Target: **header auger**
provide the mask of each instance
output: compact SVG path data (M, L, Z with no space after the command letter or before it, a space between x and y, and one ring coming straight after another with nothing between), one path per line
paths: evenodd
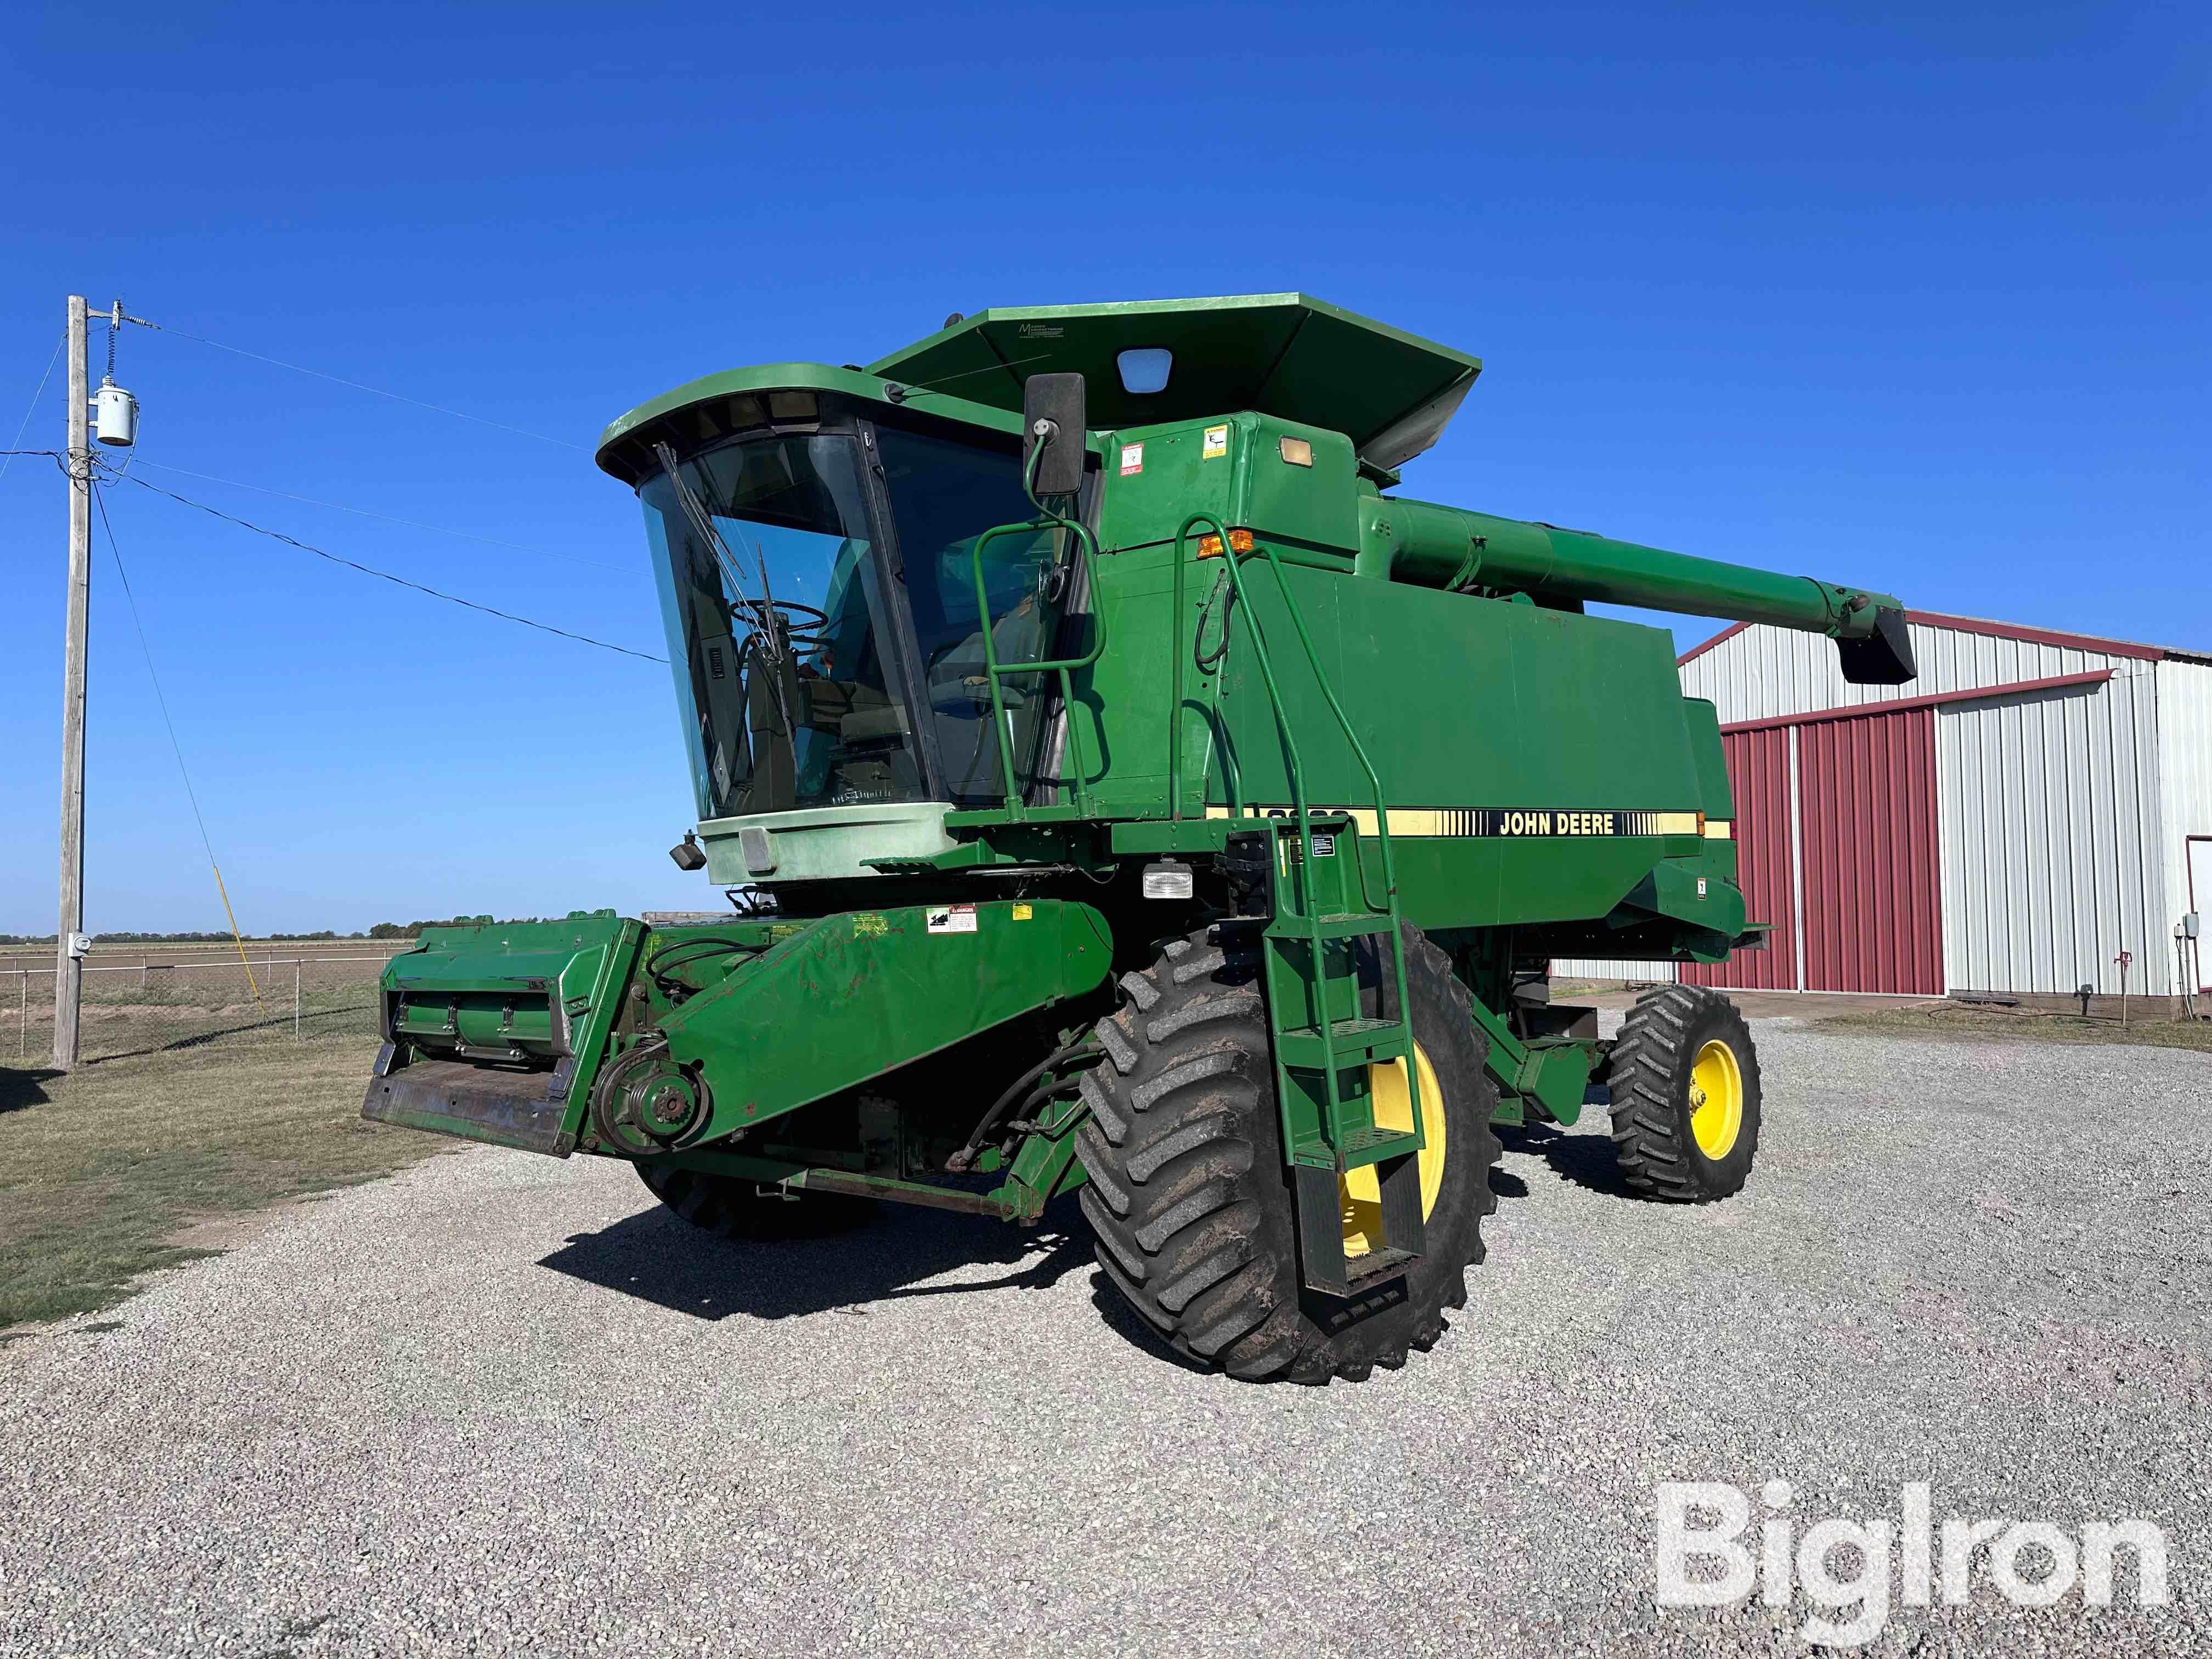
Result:
M1914 672L1894 598L1404 498L1396 470L1434 442L1480 371L1474 358L1296 295L983 312L861 370L788 362L721 373L651 401L609 428L598 461L641 498L698 817L675 855L732 893L725 922L656 929L602 910L529 927L436 930L391 966L368 1116L532 1151L625 1158L689 1222L738 1235L878 1198L1029 1221L1077 1188L1107 1278L1178 1351L1249 1379L1358 1377L1433 1343L1480 1259L1499 1125L1572 1121L1602 1102L1627 1181L1654 1198L1724 1198L1747 1180L1760 1126L1760 1078L1747 1028L1723 997L1681 985L1648 994L1609 1042L1591 1012L1550 1001L1554 957L1712 962L1763 937L1736 884L1734 807L1713 708L1680 695L1667 634L1583 612L1595 600L1754 620L1833 636L1847 679L1894 684Z

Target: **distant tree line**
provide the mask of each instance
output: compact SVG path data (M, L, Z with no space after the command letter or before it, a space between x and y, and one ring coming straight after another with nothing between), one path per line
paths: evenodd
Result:
M170 933L123 931L99 933L91 936L94 943L105 945L209 944L230 944L234 938L230 933L196 932ZM359 940L372 937L358 931L346 935L328 929L308 933L281 933L264 935L239 934L238 939L251 942ZM0 933L0 945L51 945L57 943L57 934L27 936Z
M246 941L289 941L386 940L416 937L424 928L529 925L542 920L537 917L497 919L485 914L401 923L387 921L376 923L365 932L341 933L332 930L236 936ZM228 944L234 940L231 933L188 932L167 933L119 931L93 934L95 945ZM19 935L0 933L0 945L52 945L57 942L57 934Z
M375 923L368 931L367 937L372 939L385 939L415 937L426 928L490 926L519 926L533 924L543 919L538 917L495 919L489 915L458 915L450 918L417 921L404 924L385 922Z

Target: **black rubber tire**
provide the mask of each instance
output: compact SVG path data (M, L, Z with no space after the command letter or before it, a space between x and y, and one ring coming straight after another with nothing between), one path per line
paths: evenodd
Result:
M738 1177L641 1161L633 1164L644 1184L666 1206L693 1226L726 1238L755 1238L810 1237L848 1230L866 1221L877 1209L873 1200L836 1194L801 1194L793 1198L761 1195L758 1182Z
M1745 1018L1727 997L1707 988L1673 984L1645 991L1628 1016L1612 1053L1607 1079L1611 1096L1612 1138L1623 1176L1636 1191L1668 1202L1705 1202L1732 1195L1745 1186L1754 1160L1761 1122L1761 1085L1755 1047ZM1698 1146L1692 1131L1691 1074L1695 1058L1707 1042L1724 1041L1734 1052L1743 1085L1743 1117L1734 1144L1723 1158L1711 1158Z
M1446 1328L1445 1310L1465 1305L1465 1268L1484 1259L1480 1220L1496 1207L1488 1175L1501 1150L1490 1121L1498 1097L1470 1013L1470 999L1443 953L1410 926L1403 929L1413 1030L1443 1086L1447 1151L1443 1182L1425 1230L1425 1254L1406 1271L1339 1300L1305 1290L1299 1268L1292 1188L1282 1151L1268 1035L1259 984L1261 939L1250 923L1221 926L1170 944L1151 969L1123 977L1130 1002L1096 1029L1109 1058L1083 1080L1091 1114L1078 1133L1087 1178L1079 1201L1095 1231L1100 1270L1147 1323L1186 1358L1249 1381L1358 1381L1433 1346Z

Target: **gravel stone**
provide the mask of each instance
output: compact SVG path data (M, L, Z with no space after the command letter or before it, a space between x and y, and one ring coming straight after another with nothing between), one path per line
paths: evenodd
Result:
M1870 1652L2171 1655L2211 1652L2212 1064L2185 1051L1840 1036L1762 1021L1768 1116L1750 1189L1724 1204L1675 1208L1627 1195L1595 1108L1572 1130L1509 1136L1488 1261L1439 1348L1358 1387L1253 1387L1173 1364L1098 1279L1073 1205L1039 1236L954 1214L891 1210L854 1235L791 1243L717 1243L661 1211L624 1166L475 1149L283 1212L224 1256L160 1275L121 1310L0 1346L0 1650L9 1655L814 1654L1441 1654L1802 1653L1807 1604L1665 1610L1654 1606L1655 1482L1789 1480L1797 1517L1894 1516L1902 1482L1930 1481L1936 1516L2152 1519L2168 1532L2172 1606L2084 1609L2014 1610L1980 1576L1966 1605L1896 1608Z

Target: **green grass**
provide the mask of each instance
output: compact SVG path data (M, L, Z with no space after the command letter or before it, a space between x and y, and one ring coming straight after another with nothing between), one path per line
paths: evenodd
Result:
M250 1212L284 1200L375 1179L453 1146L435 1136L365 1122L357 1116L376 1044L365 1018L333 1018L343 1029L314 1031L303 1042L291 1042L288 1007L283 1042L191 1035L178 1043L86 1062L67 1075L15 1061L0 1066L0 1329L107 1308L125 1298L135 1275L216 1252L174 1242L187 1224Z
M2117 1019L2086 1018L2075 1014L2015 1012L1948 1002L1916 1007L1873 1010L1817 1021L1815 1029L1826 1032L1862 1031L1889 1035L1912 1033L1988 1039L2168 1047L2212 1054L2212 1021L2185 1022L2167 1018L2136 1017L2124 1027Z

